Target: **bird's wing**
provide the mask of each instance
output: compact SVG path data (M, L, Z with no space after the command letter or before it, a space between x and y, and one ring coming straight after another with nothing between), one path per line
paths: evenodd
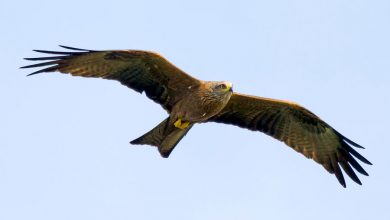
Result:
M360 185L361 183L352 168L356 169L360 173L364 175L368 175L355 159L356 158L367 164L371 164L370 162L353 149L350 145L360 148L363 148L342 135L310 111L294 103L283 101L250 96L234 93L226 107L220 113L209 120L215 122L230 124L255 131L261 131L281 141L307 157L311 158L320 164L331 173L334 173L341 185L346 186L340 165L350 178Z
M162 105L166 110L171 111L173 105L182 97L189 86L195 87L199 85L200 81L190 76L172 64L162 56L152 52L133 50L94 51L62 46L60 46L71 51L64 52L37 50L33 51L49 54L54 54L55 56L32 58L25 58L26 60L37 61L41 61L41 63L20 67L22 68L45 67L45 68L29 74L30 75L46 72L58 71L62 73L69 73L74 76L93 77L116 80L140 93L145 92L147 96L154 101Z

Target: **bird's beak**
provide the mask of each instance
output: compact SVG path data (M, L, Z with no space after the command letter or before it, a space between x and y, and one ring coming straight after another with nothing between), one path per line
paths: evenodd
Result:
M232 83L227 83L227 89L229 92L233 92L233 87Z

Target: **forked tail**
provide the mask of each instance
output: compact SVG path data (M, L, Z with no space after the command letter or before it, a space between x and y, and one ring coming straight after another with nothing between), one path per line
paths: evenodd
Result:
M163 121L158 125L150 131L138 138L130 142L131 144L144 145L150 145L158 147L158 149L162 157L167 158L175 147L180 141L187 133L191 129L193 125L189 125L187 128L183 129L176 128L170 121L169 117Z

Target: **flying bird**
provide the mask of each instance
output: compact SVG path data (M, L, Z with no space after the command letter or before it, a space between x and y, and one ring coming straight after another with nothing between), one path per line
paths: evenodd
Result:
M68 73L74 76L91 77L96 77L118 81L124 85L140 93L145 93L148 98L161 105L167 112L169 116L154 128L140 137L130 142L131 144L156 146L162 157L167 158L178 143L196 123L214 122L234 125L243 128L264 133L283 142L298 152L322 165L326 170L335 175L342 186L347 187L341 169L355 182L361 185L361 182L355 173L354 169L361 174L369 176L355 158L366 164L372 164L352 147L363 148L340 133L313 113L298 104L291 102L247 95L234 92L232 83L224 81L203 81L190 76L157 53L139 50L112 50L100 51L80 49L66 46L60 46L68 50L64 52L41 50L33 50L40 53L52 54L52 56L24 59L32 61L40 61L40 63L21 67L26 68L45 67L28 75L46 72L55 72Z

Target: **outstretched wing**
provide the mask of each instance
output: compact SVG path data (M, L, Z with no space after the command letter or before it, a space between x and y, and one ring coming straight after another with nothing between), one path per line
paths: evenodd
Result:
M239 94L234 93L226 107L220 113L209 120L211 121L235 125L240 127L263 132L281 141L307 157L311 158L320 164L331 173L335 174L340 184L346 187L345 181L340 167L340 165L350 178L360 185L361 183L357 176L352 168L356 169L361 174L368 176L367 172L361 167L354 157L367 164L371 164L370 162L353 149L350 145L360 148L363 148L342 135L310 111L294 103Z
M20 67L22 68L45 67L45 68L29 74L30 75L46 72L58 71L62 73L69 73L74 76L93 77L98 77L106 79L116 80L140 93L145 92L147 96L154 101L162 105L166 110L171 111L173 105L184 95L182 91L188 91L188 86L197 87L200 83L198 80L190 76L172 64L163 57L155 53L151 52L135 50L122 50L100 51L87 50L63 46L60 46L71 51L65 52L38 50L33 51L49 54L54 54L55 56L32 58L25 58L26 60L37 61L46 61L37 64Z

